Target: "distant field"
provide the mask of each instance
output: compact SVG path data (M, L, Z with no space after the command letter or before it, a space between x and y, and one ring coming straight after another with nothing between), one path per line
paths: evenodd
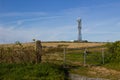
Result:
M42 42L42 46L51 47L56 47L60 45L67 45L69 49L70 48L77 48L90 47L102 46L106 44L104 43L93 43L95 42L89 43L78 43L74 42L76 43L72 42L64 42L66 43L62 42ZM35 43L23 43L24 46L35 46ZM11 46L15 44L13 44L1 44L0 46Z
M42 43L43 46L50 46L57 47L59 45L68 45L68 48L76 48L89 47L101 46L105 44L106 43Z

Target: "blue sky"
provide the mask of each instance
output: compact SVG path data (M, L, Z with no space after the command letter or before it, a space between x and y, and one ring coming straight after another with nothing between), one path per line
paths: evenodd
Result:
M38 39L44 41L63 41L67 40L68 41L72 40L76 40L78 35L77 34L77 19L80 18L82 19L82 38L83 40L94 41L106 42L107 41L116 41L120 39L120 0L0 0L0 43L14 43L15 41L26 42L31 42L33 38Z

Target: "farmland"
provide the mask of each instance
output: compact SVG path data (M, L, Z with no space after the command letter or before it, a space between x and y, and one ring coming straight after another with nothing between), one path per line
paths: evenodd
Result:
M119 64L115 63L117 60L114 62L109 62L110 55L109 55L107 50L105 46L103 46L107 44L105 43L83 43L63 42L53 42L55 43L49 42L43 42L42 45L43 46L42 53L42 60L41 64L37 65L35 63L36 56L35 53L35 44L33 41L32 43L8 44L0 45L0 52L1 50L0 57L0 61L3 66L5 66L2 64L8 65L4 67L6 67L6 69L1 66L1 70L4 69L7 71L8 67L7 66L11 66L12 65L14 70L14 66L21 67L15 64L24 65L22 66L28 65L33 68L33 67L43 65L49 66L49 65L45 63L49 63L51 67L52 64L57 71L55 73L53 68L53 77L51 77L51 80L54 79L55 75L58 79L62 80L66 79L65 76L67 74L63 74L65 69L67 68L69 70L67 70L69 73L82 75L84 76L100 78L105 78L113 80L120 79L119 74L120 76L120 69ZM87 49L86 62L84 66L84 59L83 54L85 49ZM103 63L101 53L102 53L101 49L103 49L104 47L104 53L105 57L104 64ZM9 78L11 79L16 79L16 76L13 71L13 75L11 74L10 76L14 76ZM55 74L59 73L59 69L62 69L62 72L59 74L61 75L60 77L56 75ZM26 74L28 80L29 79L31 78L28 76L33 74L29 74L26 72L22 74ZM33 76L33 78L38 79L42 79L39 77L41 74L38 76ZM64 56L64 46L66 46L66 50L65 51L66 55ZM29 69L25 67L25 69L20 69L26 71ZM43 68L43 75L46 74L46 73ZM2 72L1 75L4 80L4 76ZM49 70L50 71L48 67L48 74L50 73ZM21 75L24 80L24 78L25 76ZM35 71L39 69L40 68L36 68ZM48 76L48 80L50 78L49 74ZM6 74L7 74L4 70L3 72ZM30 69L29 67L30 71L33 71ZM7 64L11 63L10 64L10 65ZM38 75L38 73L35 74ZM63 58L65 57L65 59ZM64 68L65 66L66 68ZM42 70L42 67L41 68Z
M57 47L59 45L68 45L68 48L77 48L90 47L101 46L105 44L106 43L96 43L98 42L94 43L95 42L87 43L79 43L75 42L77 43L71 42L42 42L42 46L53 47ZM36 45L32 42L30 43L23 43L24 46L34 46ZM13 44L1 44L0 46L11 46L15 44Z
M46 46L50 46L57 47L59 45L68 45L68 48L79 48L88 47L101 46L105 44L103 43L76 43L72 42L74 43L70 42L72 43L44 43L41 45Z

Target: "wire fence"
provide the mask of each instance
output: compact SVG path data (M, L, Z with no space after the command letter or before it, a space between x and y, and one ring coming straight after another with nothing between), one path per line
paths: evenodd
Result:
M103 47L99 46L93 47L75 48L67 48L67 46L65 45L60 46L60 45L56 47L51 47L41 46L42 50L39 50L41 45L37 47L40 47L36 49L36 45L32 46L20 46L16 45L18 46L8 47L0 47L0 63L6 62L9 63L29 63L27 62L31 63L46 62L51 62L61 64L65 65L63 66L70 65L85 65L83 66L90 65L99 65L106 64L107 54L108 54L106 48L102 46ZM40 56L39 54L40 52Z
M95 47L79 48L69 48L62 46L64 47L47 47L43 49L47 49L46 48L48 49L48 53L45 54L50 56L46 59L49 59L46 61L51 61L51 60L55 62L56 61L61 62L64 66L67 65L85 65L83 66L90 65L100 65L105 64L105 59L107 56L106 57L107 52L106 48L102 47Z

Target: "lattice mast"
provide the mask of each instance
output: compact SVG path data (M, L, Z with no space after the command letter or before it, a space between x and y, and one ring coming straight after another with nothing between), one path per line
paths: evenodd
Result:
M82 39L81 28L82 28L81 19L79 19L77 20L78 24L78 41L82 41Z

